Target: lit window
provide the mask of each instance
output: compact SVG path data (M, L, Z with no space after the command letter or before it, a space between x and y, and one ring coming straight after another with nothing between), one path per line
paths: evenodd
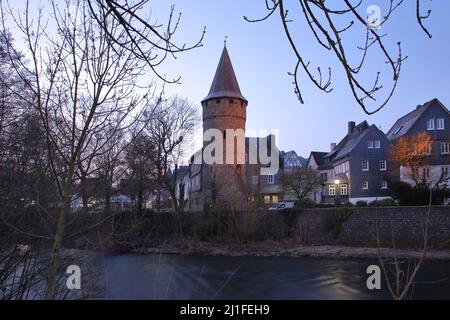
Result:
M450 154L450 143L448 142L441 142L441 154L443 155Z
M381 144L380 140L375 140L375 147L376 149L380 149L381 148Z
M369 171L369 162L367 161L362 161L362 171Z
M278 203L278 195L273 195L272 198L272 203Z
M336 194L336 192L335 185L329 185L329 196L335 196Z
M437 130L444 130L445 128L444 118L441 118L437 119Z
M434 126L435 122L434 119L430 119L428 120L427 121L427 130L434 130L435 126L435 124Z
M348 188L347 184L342 184L340 187L340 194L343 196L347 196L348 194Z
M386 171L387 169L387 164L386 160L380 160L379 165L380 163L380 171Z
M264 198L264 203L266 204L270 204L270 195L265 195Z
M368 147L369 149L373 149L374 145L373 140L369 140L368 143Z
M267 178L268 184L274 184L274 175L268 175Z
M252 184L254 185L258 184L258 176L252 176Z
M367 190L368 188L368 181L364 181L362 184L362 188L363 190Z
M388 187L387 181L383 180L381 182L381 189L387 189Z

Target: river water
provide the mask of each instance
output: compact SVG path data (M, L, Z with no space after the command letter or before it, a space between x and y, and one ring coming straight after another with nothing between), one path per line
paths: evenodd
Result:
M384 281L381 290L368 290L366 284L367 277L366 270L369 265L376 264L376 261L360 259L353 260L349 259L286 258L232 257L213 257L191 256L123 254L124 255L105 255L100 258L99 280L103 291L98 298L105 299L389 299L390 295ZM413 299L450 299L450 261L428 261L418 276L413 293Z

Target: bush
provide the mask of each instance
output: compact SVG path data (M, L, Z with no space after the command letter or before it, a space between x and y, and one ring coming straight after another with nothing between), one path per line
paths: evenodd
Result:
M303 198L305 199L295 201L295 207L302 208L316 208L317 206L315 202L312 199L308 198Z
M343 223L347 221L350 217L353 211L348 209L349 208L340 208L331 211L327 213L325 217L324 222L323 228L326 233L332 233L335 238L338 238L341 232L342 227Z
M389 198L388 199L376 200L373 201L368 204L371 207L386 207L397 206L397 203L393 200Z
M398 200L397 201L399 205L408 206L425 206L429 204L430 200L430 191L428 185L422 183L415 186L412 186L404 182L398 181L389 181L388 183L389 189L394 200ZM430 203L433 205L442 205L446 198L450 197L450 191L445 188L434 188L431 193L432 198Z
M363 201L361 200L356 202L356 207L366 207L368 206L367 201Z
M354 206L354 204L350 202L346 202L344 205L344 207L349 208L353 208Z

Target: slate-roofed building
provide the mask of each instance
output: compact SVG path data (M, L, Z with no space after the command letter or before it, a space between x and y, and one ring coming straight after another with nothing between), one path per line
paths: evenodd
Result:
M419 133L427 132L432 141L425 164L416 169L416 172L412 172L411 168L400 166L398 173L402 181L414 184L418 181L423 181L434 184L440 181L448 185L450 166L450 116L449 111L439 100L435 98L415 108L409 113L397 120L387 134L387 138L391 141L395 141L403 137L411 137Z
M389 197L387 185L389 163L388 159L389 141L384 133L374 125L369 125L365 120L357 125L352 121L348 123L348 131L345 137L337 144L331 144L331 149L329 153L319 152L312 152L308 160L307 167L319 171L322 183L321 190L320 202L325 203L344 202L370 201L383 199ZM316 191L311 196L317 203L319 201Z

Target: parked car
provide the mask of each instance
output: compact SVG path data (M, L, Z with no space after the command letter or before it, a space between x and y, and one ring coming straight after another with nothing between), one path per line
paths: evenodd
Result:
M269 208L268 210L272 211L275 210L282 210L287 209L294 208L294 202L282 202L278 203Z

